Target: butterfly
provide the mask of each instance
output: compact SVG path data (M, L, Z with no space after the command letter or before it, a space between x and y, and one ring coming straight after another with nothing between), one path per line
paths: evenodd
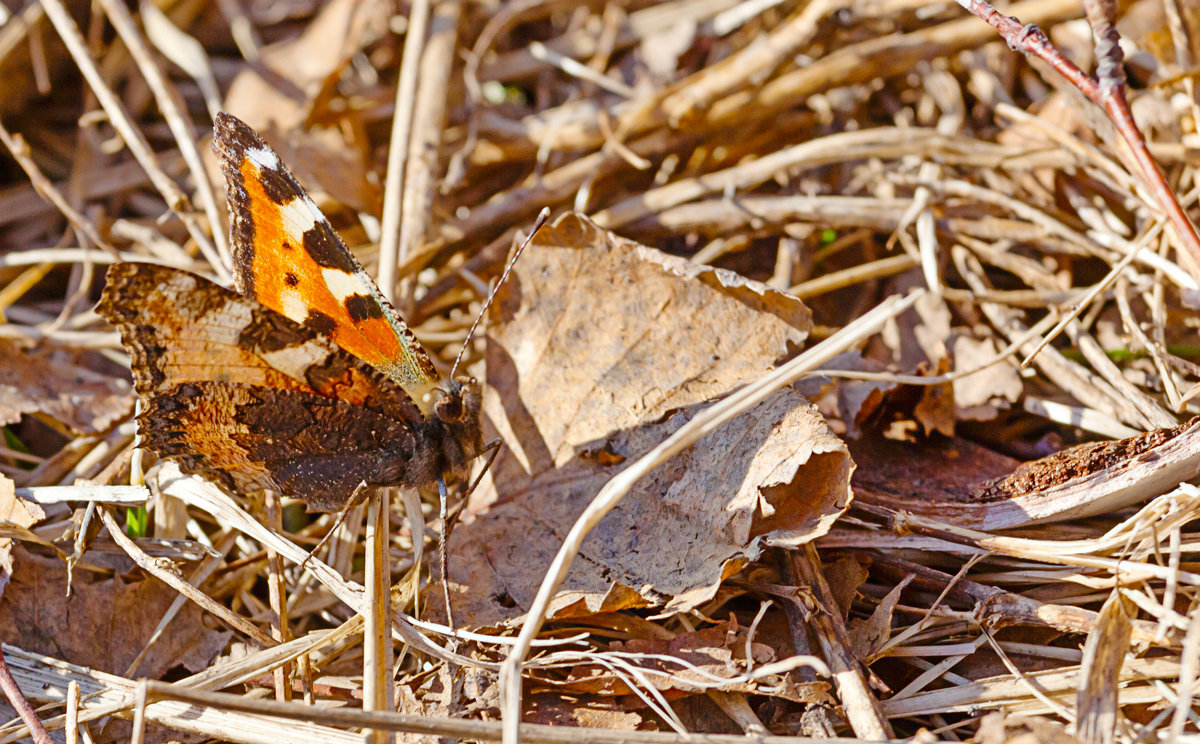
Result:
M138 420L143 446L178 463L184 471L204 475L242 494L267 488L302 499L312 511L341 510L360 485L422 487L465 472L483 450L479 383L468 377L440 378L427 352L274 151L244 122L224 112L216 117L213 145L225 177L237 293L190 272L147 263L121 262L110 267L97 311L115 326L131 356L135 387L143 405Z

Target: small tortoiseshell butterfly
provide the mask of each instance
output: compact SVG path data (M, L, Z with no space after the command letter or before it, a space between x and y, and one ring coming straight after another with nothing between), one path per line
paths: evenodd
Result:
M226 179L237 293L189 272L145 263L113 264L97 311L117 327L131 356L136 389L144 404L138 420L144 447L178 461L183 470L208 476L241 493L267 487L304 500L312 510L338 511L359 485L420 487L462 472L482 450L479 385L471 378L441 379L423 348L280 159L247 124L228 114L217 115L213 145Z

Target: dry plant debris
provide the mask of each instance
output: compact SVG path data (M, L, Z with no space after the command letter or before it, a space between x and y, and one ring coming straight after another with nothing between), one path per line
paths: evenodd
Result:
M1195 230L1200 12L1177 1L1034 0L1004 7L869 0L673 0L575 4L322 2L129 5L31 0L0 8L0 607L0 743L67 731L97 740L276 742L284 725L291 741L360 741L359 729L472 739L683 741L685 732L719 742L782 736L1103 743L1195 738L1200 650L1200 402L1200 244ZM398 649L392 713L363 710L363 675L380 661L364 649L362 614L388 600L363 593L362 513L339 524L263 494L229 494L135 448L127 359L114 333L91 310L110 262L150 261L229 280L223 186L207 145L217 110L243 117L277 149L448 371L459 351L483 387L489 434L502 442L491 468L448 525L438 520L436 492L391 500L392 636ZM544 206L558 215L517 262L474 338L466 335L513 244ZM586 532L577 520L616 485L627 489ZM523 694L501 673L523 659ZM687 435L692 445L660 458L661 443ZM449 534L444 588L435 545ZM451 598L457 628L444 627L443 587ZM335 536L306 564L306 553L332 528ZM570 567L555 555L579 538Z

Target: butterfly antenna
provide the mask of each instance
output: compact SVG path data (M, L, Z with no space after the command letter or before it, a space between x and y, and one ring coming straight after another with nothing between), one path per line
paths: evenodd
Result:
M550 213L549 208L543 208L537 217L529 234L508 262L498 281L490 292L483 306L469 330L462 347L454 362L450 374L450 379L454 379L457 368L462 360L465 353L476 330L496 296L498 290L506 280L520 255L547 221Z

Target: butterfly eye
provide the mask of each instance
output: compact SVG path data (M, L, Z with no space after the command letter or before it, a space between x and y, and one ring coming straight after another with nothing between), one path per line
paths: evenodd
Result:
M452 391L443 394L434 405L436 418L445 423L453 423L461 420L464 415L464 409L462 397Z

